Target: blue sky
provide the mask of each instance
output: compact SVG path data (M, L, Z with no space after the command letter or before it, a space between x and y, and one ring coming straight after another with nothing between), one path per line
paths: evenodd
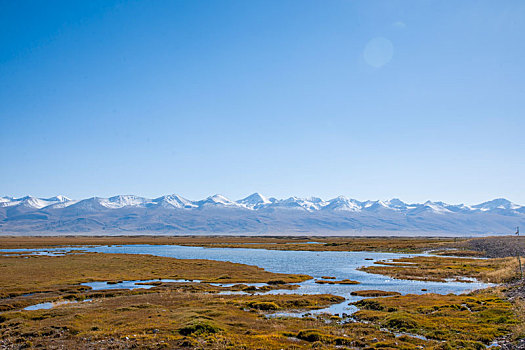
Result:
M315 195L325 198L343 195L363 200L398 197L406 201L442 200L453 203L475 203L502 196L524 205L525 143L523 135L525 120L525 1L351 1L266 1L0 1L0 195L50 196L60 193L74 198L120 194L135 194L152 197L174 192L195 200L217 192L235 199L256 192L278 197Z

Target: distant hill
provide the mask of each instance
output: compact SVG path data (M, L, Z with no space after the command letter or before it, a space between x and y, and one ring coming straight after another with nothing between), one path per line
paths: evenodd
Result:
M259 234L276 235L293 234L324 235L486 235L513 233L516 226L525 226L525 207L503 199L497 199L476 205L456 205L428 201L422 204L406 203L398 199L383 201L359 201L341 196L327 201L319 198L302 198L292 197L285 199L268 198L256 193L236 202L220 195L214 195L202 200L193 201L174 194L152 199L131 195L120 195L108 198L95 197L81 200L73 200L63 196L40 198L28 196L22 198L0 197L0 234L28 235L81 234Z

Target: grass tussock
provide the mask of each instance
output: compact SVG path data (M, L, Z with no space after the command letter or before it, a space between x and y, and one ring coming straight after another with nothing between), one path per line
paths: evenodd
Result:
M152 293L122 295L93 301L88 303L72 304L48 310L13 312L7 312L0 326L0 337L11 344L17 344L22 341L30 341L36 346L47 348L52 345L67 348L78 348L78 344L88 347L96 347L101 344L115 348L157 348L166 345L167 348L200 347L208 349L241 348L250 349L254 348L277 349L295 346L299 349L311 347L308 341L297 344L297 340L291 339L282 333L292 332L294 336L304 328L319 328L321 332L333 334L339 326L327 324L324 320L311 320L294 318L286 319L265 318L261 313L273 310L275 306L284 310L298 307L305 310L329 305L334 302L340 302L343 298L326 295L308 295L242 296L176 292L172 290ZM256 308L257 312L245 311L246 304ZM272 299L274 304L270 309L260 305L270 305Z
M486 291L467 295L439 295L435 294L413 295L386 297L362 300L353 304L361 309L354 316L359 320L371 322L385 328L395 331L413 334L420 334L430 339L449 342L476 342L482 345L491 343L494 339L509 334L519 321L511 303L505 300L493 292Z

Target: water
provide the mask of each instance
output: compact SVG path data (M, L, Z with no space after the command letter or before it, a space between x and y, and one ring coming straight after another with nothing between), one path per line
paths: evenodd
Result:
M374 261L394 259L411 256L423 256L427 254L409 254L366 252L343 252L327 251L323 252L309 251L288 251L240 248L210 248L167 245L127 245L123 246L99 246L82 248L89 252L109 253L146 254L183 259L205 259L232 262L258 266L272 272L283 273L307 274L319 279L323 276L332 276L338 280L347 279L359 281L358 285L327 285L317 284L312 280L301 283L299 289L286 292L311 294L324 293L346 296L351 292L357 290L377 289L389 291L395 291L405 294L422 294L421 289L427 289L427 293L435 293L444 294L453 293L457 294L488 287L488 284L476 282L470 283L464 283L451 281L446 283L400 280L381 275L371 274L356 269L361 266L368 266L373 265ZM370 257L374 260L364 260Z
M49 309L62 305L73 303L78 303L78 301L74 300L59 300L61 301L50 302L46 302L33 305L27 307L22 310L26 310L31 311L34 310ZM92 301L92 299L86 299L81 302L87 302Z
M164 282L175 282L179 283L196 282L200 282L199 280L195 280L177 279L155 279L153 280L143 280L125 281L121 281L116 283L100 282L93 282L81 283L81 285L90 287L94 290L100 290L123 289L135 289L140 288L145 289L149 289L156 286L153 284L147 284L145 283Z
M231 244L248 245L269 244L275 245L292 244L326 244L322 242L311 241L307 241L309 242L278 242L280 243L274 242L236 242Z
M444 283L394 279L387 276L372 274L356 270L361 266L369 266L378 260L385 260L413 256L424 256L428 254L408 254L369 252L309 251L290 251L238 248L210 248L167 245L124 245L122 246L98 246L82 247L82 251L105 253L146 254L183 259L206 259L239 263L258 266L272 272L282 273L307 274L319 280L323 276L334 276L337 280L348 279L357 281L361 284L352 285L330 284L316 284L314 280L310 280L300 283L300 288L293 290L275 290L266 292L272 294L330 294L342 296L348 300L344 303L335 305L323 310L332 313L352 313L356 309L352 306L348 306L348 302L359 301L361 297L350 295L351 291L377 289L387 291L394 291L404 294L417 294L430 293L447 294L451 293L458 294L487 287L491 285L478 282L466 283L451 281ZM109 288L122 288L122 286L105 284L105 282L93 282ZM136 288L149 288L146 286L135 286L135 281L128 281ZM78 246L69 250L79 250ZM56 248L63 251L68 249L62 248ZM45 251L52 252L48 247ZM37 248L30 251L39 251Z
M148 289L155 287L157 283L161 282L164 283L201 283L201 280L175 279L151 279L149 280L133 280L114 282L91 282L81 283L81 285L90 287L93 290L129 289L130 290L139 288ZM241 284L245 286L259 287L268 286L266 283L206 283L212 286L225 287L232 287ZM218 294L256 294L239 291L223 291Z
M70 249L72 248L50 248L40 249L22 248L19 249L0 249L0 252L6 252L19 253L17 254L2 254L1 256L13 257L22 256L32 255L47 256L63 256L67 254L67 253L72 254L78 254L83 252L76 248Z
M261 249L231 248L212 248L166 245L127 245L119 247L107 246L87 247L86 251L105 253L147 254L184 259L206 259L239 263L258 266L272 272L302 274L307 274L319 280L323 276L334 276L337 280L348 279L359 281L358 285L318 284L313 279L300 283L300 288L293 290L271 290L267 294L331 294L345 297L347 301L313 312L318 313L327 312L332 314L353 313L358 309L348 303L360 301L362 297L350 295L351 291L375 289L400 292L402 294L416 294L431 293L446 294L451 293L458 294L490 286L480 282L464 283L451 281L446 283L405 280L400 280L381 275L372 274L356 270L359 266L369 266L378 260L384 260L426 254L405 254L372 252L298 251L281 251Z

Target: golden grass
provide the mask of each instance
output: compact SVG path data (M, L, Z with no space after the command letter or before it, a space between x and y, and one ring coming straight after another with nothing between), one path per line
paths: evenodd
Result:
M276 275L252 266L202 260L181 260L140 255L90 254L71 254L61 257L32 256L28 258L12 256L0 259L1 286L15 286L15 290L38 291L49 286L55 299L72 297L79 300L89 297L94 301L60 306L49 310L25 311L9 311L0 314L0 339L14 348L55 346L69 349L96 348L179 348L184 347L210 349L296 349L321 348L332 349L340 347L408 349L427 348L442 349L444 339L455 348L473 348L512 331L521 332L511 305L499 296L486 292L464 296L427 294L422 296L413 295L371 299L366 299L357 305L364 308L355 315L370 324L359 323L339 324L339 317L301 318L265 318L264 312L318 309L334 303L341 303L344 298L328 295L217 295L215 289L203 283L158 283L158 287L148 290L93 292L78 289L74 295L68 287L85 280L108 280L165 278L193 278L205 280L227 282L234 280L264 281L289 278L294 281L303 278L296 275ZM382 328L413 334L422 334L432 339L422 340L406 335L398 337ZM369 291L362 296L377 295L380 291ZM40 275L30 272L39 269Z
M360 284L360 282L348 279L339 280L335 280L329 279L331 280L316 280L315 283L320 284Z
M487 259L479 259L427 256L420 256L416 257L401 258L395 259L391 262L377 261L371 266L359 268L362 270L371 273L387 275L395 278L416 280L446 282L446 280L451 280L468 281L464 278L475 278L484 282L493 283L500 283L511 280L516 276L517 270L517 264L515 259L511 258Z
M515 314L517 315L519 322L513 327L512 332L514 334L514 338L517 339L521 339L525 338L525 300L522 298L517 298L513 300L513 309Z
M363 300L357 304L362 308L355 316L370 323L356 322L341 324L338 317L323 316L300 318L266 318L265 312L318 309L342 301L341 297L326 295L218 295L220 288L203 283L157 283L157 287L148 290L92 292L78 287L78 283L89 281L111 281L165 278L190 279L228 283L282 281L294 283L310 278L305 275L274 274L254 266L204 260L183 260L143 255L84 253L56 257L36 256L22 257L15 254L0 257L0 297L49 290L42 300L94 298L92 302L69 304L48 310L26 311L9 311L0 313L0 347L6 345L13 349L34 347L75 349L96 348L128 349L133 348L256 349L333 349L337 348L392 349L480 349L495 338L512 333L515 337L524 336L524 302L516 298L511 305L499 290L483 291L469 295L440 295L432 294L383 297ZM496 282L511 279L516 268L513 259L464 259L445 257L415 257L377 264L364 269L400 278L444 280L450 278L474 277L487 281ZM452 244L450 239L328 238L238 238L226 237L216 246L235 245L254 248L257 244L243 245L239 242L258 241L268 249L282 249L291 245L294 250L343 250L415 251ZM0 239L3 248L96 244L174 244L203 245L210 244L210 237L79 237L30 238ZM26 298L35 303L38 297L17 297L0 301L7 304L16 299L19 307L23 307ZM367 297L382 295L383 291L362 291L360 295ZM428 340L417 339L409 334L427 335ZM244 290L247 286L237 285L230 290ZM324 240L322 245L303 242ZM391 331L409 333L397 337ZM335 282L330 276L326 276L327 282Z
M477 293L472 293L468 295L442 295L432 294L400 296L366 299L353 304L363 309L354 314L357 319L368 321L386 328L396 331L421 334L429 338L448 342L452 344L456 342L476 342L484 344L488 344L496 338L509 334L518 322L511 303L500 297L496 292L484 291Z
M311 295L243 296L207 294L179 293L167 290L162 292L120 296L58 307L54 309L4 313L0 328L1 338L13 344L47 347L51 345L71 349L93 346L97 347L130 348L135 346L147 348L158 348L164 345L168 348L180 348L186 346L192 348L221 349L229 348L236 349L307 349L312 347L312 339L305 330L314 329L322 335L318 347L333 348L340 345L372 344L375 340L393 345L397 341L408 349L416 349L413 343L398 340L391 334L365 324L357 324L345 327L335 322L327 323L325 319L273 318L264 318L265 305L274 304L277 309L304 310L319 308L335 302L341 302L343 298L326 295ZM431 342L415 341L419 344L431 344Z
M373 290L362 290L358 291L355 291L351 292L351 295L359 296L368 298L373 297L387 296L402 295L398 292L391 291Z
M147 255L84 253L82 254L68 254L64 256L0 256L0 297L47 290L52 291L77 286L81 282L133 280L166 278L171 279L195 279L210 282L233 283L265 282L279 280L287 283L294 282L301 282L311 277L306 275L281 274L269 272L259 267L235 263L196 259L179 259Z
M354 316L370 323L338 323L336 318L266 318L263 313L278 310L306 310L319 308L342 301L341 297L326 295L272 295L242 296L179 292L167 289L153 292L122 295L94 300L90 302L67 305L48 310L5 312L0 320L0 337L10 344L37 346L46 348L51 345L71 349L79 349L84 347L141 348L179 348L183 347L213 349L308 349L313 347L331 349L342 347L366 348L415 349L419 348L438 349L452 348L475 349L489 343L495 338L508 334L519 325L511 304L500 297L497 293L486 291L469 295L438 295L434 294L398 296L368 299L355 303L363 309ZM422 334L430 339L424 340L414 338L409 334ZM397 337L384 329L408 334Z
M452 246L464 240L457 238L409 237L320 237L316 236L294 237L277 237L201 236L59 236L47 237L43 236L33 237L24 237L2 236L0 240L0 248L35 248L82 245L112 245L135 244L167 244L212 247L255 248L275 250L337 251L374 251L397 252L420 252L431 249L438 249ZM316 241L322 244L306 244L310 241Z

